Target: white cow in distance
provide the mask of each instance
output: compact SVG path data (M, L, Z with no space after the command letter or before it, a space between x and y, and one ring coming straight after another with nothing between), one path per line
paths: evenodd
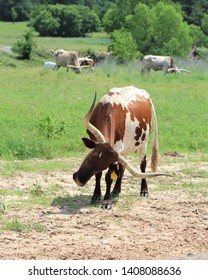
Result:
M145 74L147 72L149 73L151 69L155 71L163 70L164 72L164 74L169 73L182 73L180 72L192 73L189 71L184 69L180 69L176 66L174 64L173 58L170 56L163 56L149 55L145 55L142 60L143 66L141 72L141 74Z
M76 73L80 73L81 71L81 69L77 54L76 52L72 51L66 51L62 49L57 49L59 50L51 50L51 51L55 57L55 62L58 70L61 67L66 67L68 73L69 69L70 68L76 72Z
M58 68L55 62L45 62L44 64L44 68L47 69L57 70Z

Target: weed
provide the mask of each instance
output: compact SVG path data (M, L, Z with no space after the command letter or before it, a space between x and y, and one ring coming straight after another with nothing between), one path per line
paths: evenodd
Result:
M39 129L41 133L47 137L47 139L51 139L57 137L61 137L59 136L66 133L66 122L67 121L63 120L58 123L56 119L49 115L44 118L40 120L39 125Z
M4 214L5 212L5 204L2 202L0 202L0 214Z
M47 228L46 226L39 223L35 223L31 225L30 228L40 232L44 232L48 229Z
M25 224L21 223L16 217L13 217L11 220L7 221L3 227L3 230L7 230L21 232L26 232L34 230L41 232L48 230L46 226L41 224L42 223Z
M44 192L43 191L41 188L40 182L36 181L35 185L34 183L34 188L29 192L34 196L39 196L43 195Z
M15 217L10 220L6 222L5 227L4 229L7 230L16 231L21 232L26 231L27 227L27 226L18 221L16 217Z

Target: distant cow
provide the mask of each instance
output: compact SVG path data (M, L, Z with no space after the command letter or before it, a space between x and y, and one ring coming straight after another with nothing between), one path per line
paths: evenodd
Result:
M163 70L164 72L164 74L169 73L179 73L183 72L192 73L189 71L184 69L180 69L174 65L173 58L170 56L161 56L147 55L145 56L144 56L142 61L143 65L141 72L141 74L145 74L147 72L149 73L151 69L155 71Z
M54 70L58 69L56 63L52 62L45 62L44 64L44 68L47 69L53 69Z
M66 51L62 49L58 49L60 50L52 50L51 52L54 54L55 58L56 65L58 69L61 67L66 67L67 69L67 73L69 70L69 68L73 69L76 73L80 73L81 71L81 69L77 54L76 52Z
M158 148L158 132L156 115L153 104L148 93L144 90L136 88L132 86L128 86L123 88L113 88L105 95L95 107L96 95L90 109L85 117L84 122L90 139L86 138L82 138L85 145L92 150L86 157L78 171L73 174L74 181L80 186L84 186L93 175L95 175L96 181L94 193L92 199L92 203L101 199L101 188L100 183L103 170L108 169L105 179L106 181L106 191L103 203L103 208L110 209L112 204L111 195L116 196L120 194L123 174L125 168L134 175L142 179L141 184L141 190L140 195L145 197L148 196L148 189L146 179L152 177L166 175L162 173L155 173L157 168ZM153 119L154 125L154 138L152 148L152 163L151 165L153 173L145 173L146 165L146 154L147 144ZM142 173L132 167L129 162L125 159L125 155L130 152L137 152L138 150L140 157L140 168ZM115 179L115 186L111 194L111 184Z
M94 71L94 64L95 64L93 59L88 57L79 57L78 59L80 63L81 68L83 66L89 66L90 70L93 71Z

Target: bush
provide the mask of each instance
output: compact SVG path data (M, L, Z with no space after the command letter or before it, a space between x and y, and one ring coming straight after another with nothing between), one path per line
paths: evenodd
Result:
M14 45L11 50L18 54L18 57L21 59L30 59L31 57L31 53L34 47L36 47L36 43L33 39L34 35L31 29L28 29L23 36L23 39L18 40Z
M119 62L124 63L124 62L137 59L139 55L139 53L137 50L137 46L133 38L131 33L125 30L115 30L115 31L111 33L111 40L112 38L114 42L108 47L108 51L112 52L112 53Z

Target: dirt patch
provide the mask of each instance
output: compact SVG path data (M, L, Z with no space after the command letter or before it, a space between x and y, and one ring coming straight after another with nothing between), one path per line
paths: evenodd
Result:
M66 172L61 171L32 173L21 172L10 178L1 177L0 188L9 194L0 195L0 201L4 201L5 213L0 215L0 223L7 220L15 219L26 225L44 225L44 230L33 227L28 230L19 231L15 230L1 230L0 235L0 259L96 259L100 260L109 259L208 259L208 155L175 156L165 155L160 158L159 171L170 172L174 177L162 177L148 180L150 198L140 198L139 194L140 188L140 181L132 177L127 171L124 177L121 196L114 201L113 210L102 210L100 206L92 207L90 201L94 187L94 179L91 179L87 186L80 188L75 185L72 179L73 170ZM43 193L37 194L37 201L28 205L32 194L31 190L39 190ZM40 203L40 197L49 199L50 203ZM80 158L74 163L74 170L80 164ZM136 160L132 159L134 165ZM16 189L16 193L11 191Z

